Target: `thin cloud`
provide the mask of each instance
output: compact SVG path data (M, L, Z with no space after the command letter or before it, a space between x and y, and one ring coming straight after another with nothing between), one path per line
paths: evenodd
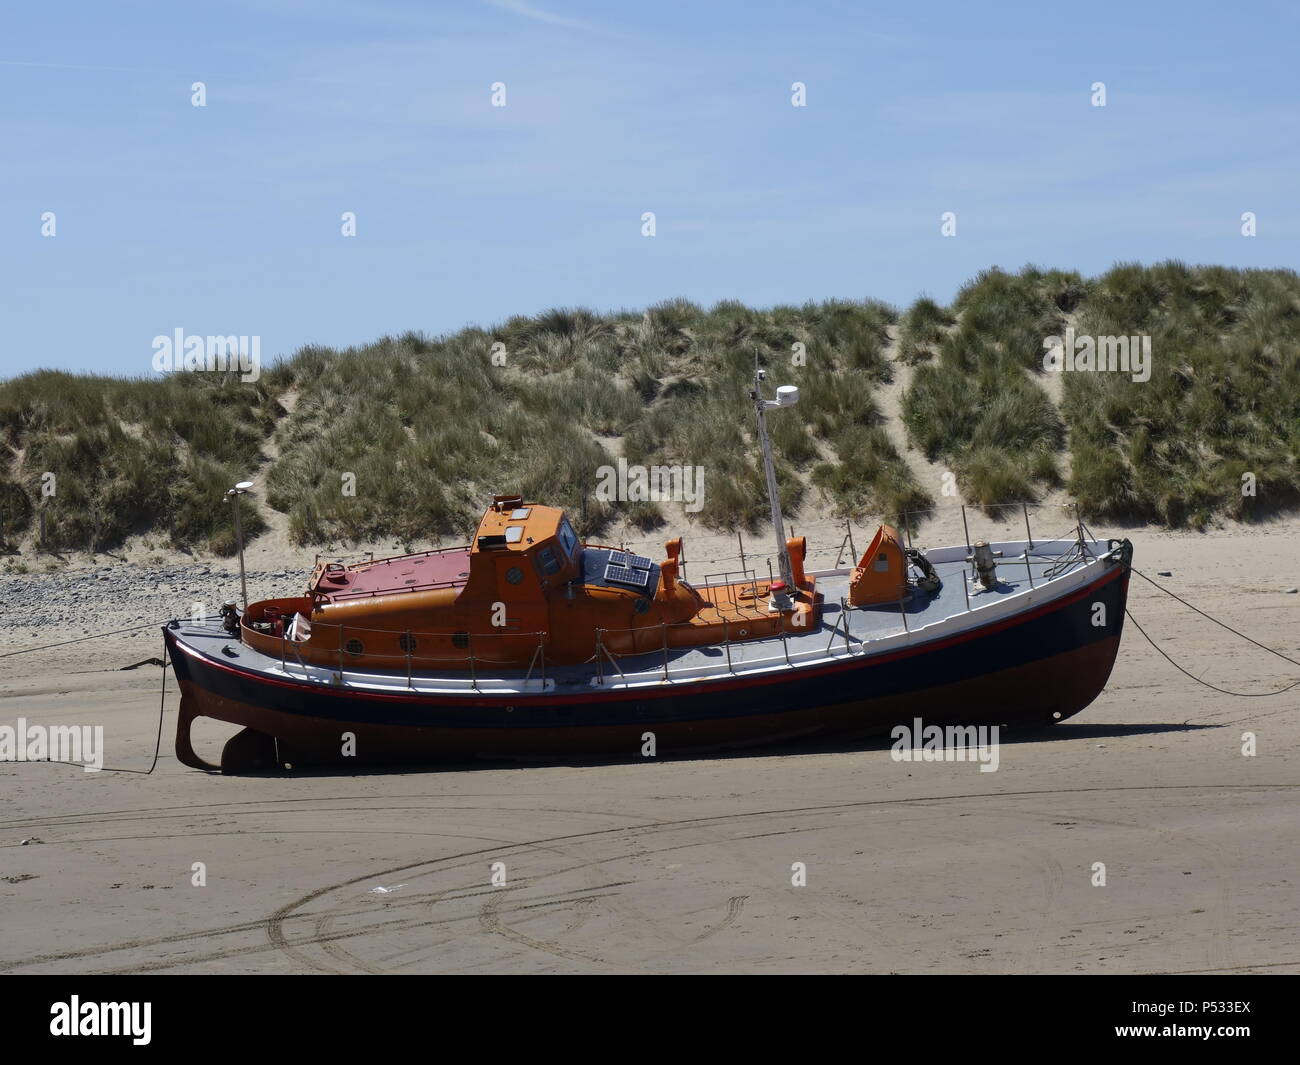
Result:
M584 21L552 13L536 7L523 0L485 0L492 6L515 13L534 20L564 27L589 31L600 31L598 27Z

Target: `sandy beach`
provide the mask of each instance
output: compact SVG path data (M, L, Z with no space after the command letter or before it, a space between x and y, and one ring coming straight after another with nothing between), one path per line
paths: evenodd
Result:
M178 690L170 674L163 703L162 752L154 773L94 772L59 764L0 763L0 903L6 914L0 971L11 973L759 972L982 973L1300 972L1300 688L1269 698L1228 698L1183 677L1129 624L1107 692L1077 718L1048 731L1005 736L997 772L981 773L974 763L896 763L887 743L633 764L468 767L379 773L295 772L276 776L214 777L180 766L171 754ZM1134 540L1136 567L1216 617L1293 658L1299 657L1300 520L1226 527L1203 533L1098 529ZM1 723L103 724L107 768L148 770L158 732L160 669L120 667L161 653L161 637L149 630L0 659ZM60 574L7 575L6 651L189 612L189 603L235 595L232 562L137 558L81 561ZM1217 627L1134 577L1128 605L1173 659L1222 689L1263 693L1300 680L1300 670ZM298 588L305 573L303 555L270 537L249 549L250 596ZM813 565L831 565L844 530L826 518L807 526ZM959 510L952 508L917 539L929 547L963 540ZM731 540L686 531L688 559L718 558ZM212 757L231 730L203 721L195 745ZM1256 755L1242 756L1245 732L1256 735ZM806 886L793 886L797 862L806 868ZM75 618L62 608L77 587Z

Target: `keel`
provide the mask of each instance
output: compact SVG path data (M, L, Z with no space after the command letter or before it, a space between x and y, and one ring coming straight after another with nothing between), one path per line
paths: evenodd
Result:
M194 699L188 693L183 693L180 704L175 741L175 751L178 761L189 767L215 773L221 771L221 767L212 764L202 759L194 752L191 741L191 725L195 718L201 715L196 712Z

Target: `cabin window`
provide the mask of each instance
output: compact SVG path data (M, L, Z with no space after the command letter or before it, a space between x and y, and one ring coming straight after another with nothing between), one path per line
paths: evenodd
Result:
M887 572L889 569L889 563L887 554L881 551L878 556L873 568L878 572Z
M418 643L410 632L404 632L399 637L398 643L402 651L408 654L413 653Z
M518 585L523 579L524 575L523 570L518 567L512 566L506 571L505 578L508 583L512 585Z
M346 642L345 649L348 654L354 656L360 656L364 651L364 647L361 641L357 639L350 639Z
M552 548L544 545L536 554L536 564L542 576L548 576L556 573L561 569L561 564Z
M576 557L576 550L579 545L577 536L566 516L561 521L558 532L558 539L564 554L570 558Z

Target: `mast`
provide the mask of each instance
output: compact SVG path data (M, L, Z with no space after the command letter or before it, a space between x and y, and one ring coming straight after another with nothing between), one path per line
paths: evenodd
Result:
M765 411L791 405L797 400L798 390L792 386L784 386L777 389L778 400L765 400L762 394L762 382L765 378L765 371L756 368L751 396L755 404L758 433L770 505L771 519L776 540L777 556L781 579L785 583L787 594L795 594L799 590L794 587L792 568L786 543L784 524L771 450L771 445L766 426Z

